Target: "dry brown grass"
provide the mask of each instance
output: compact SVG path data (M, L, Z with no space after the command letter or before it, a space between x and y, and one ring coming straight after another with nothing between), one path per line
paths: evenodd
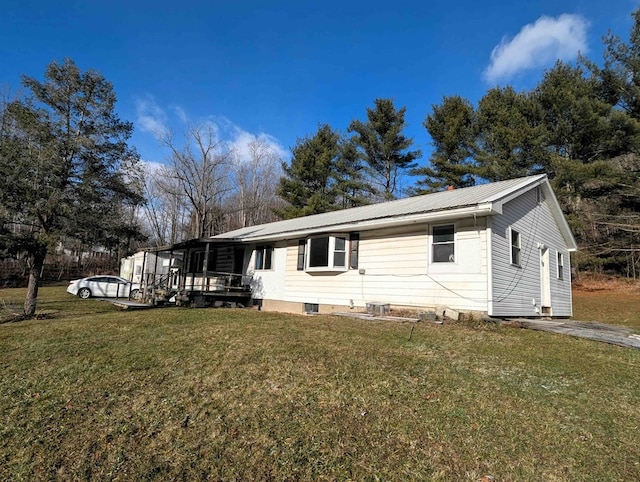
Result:
M604 276L581 277L580 282L574 282L573 288L574 319L581 321L596 321L630 327L640 333L640 281L623 278L617 278Z
M581 292L593 292L598 291L613 292L636 293L640 293L640 280L635 280L630 278L626 278L603 275L595 275L585 274L580 276L579 280L572 283L573 290Z

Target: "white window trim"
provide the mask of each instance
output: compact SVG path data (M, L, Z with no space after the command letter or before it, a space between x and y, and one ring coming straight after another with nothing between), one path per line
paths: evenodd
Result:
M346 272L349 268L349 239L348 235L340 233L335 234L324 234L307 238L305 250L305 271L310 272ZM328 254L328 266L310 267L311 253L311 240L314 239L324 238L329 237ZM335 244L336 238L343 238L345 241L345 250L344 248L345 257L344 266L335 266L334 264Z
M449 266L457 264L458 252L458 227L457 223L444 223L434 224L429 226L429 265L436 266ZM433 248L434 244L433 229L436 227L441 227L443 226L453 226L453 231L454 236L453 241L453 261L437 261L437 262L433 260L434 254L434 250Z
M266 244L264 245L259 245L254 248L254 271L274 271L274 259L275 247L271 244ZM270 259L270 268L264 268L266 257L267 249L271 247L270 254L271 254ZM259 268L257 263L258 259L258 251L263 251L263 267Z
M557 265L556 269L557 279L562 280L564 280L564 253L563 253L558 250L557 249L556 261Z
M508 231L508 244L510 263L512 266L521 267L522 259L522 235L521 231L515 229L511 226L509 226ZM514 231L518 236L518 244L517 246L519 254L519 262L515 264L513 257L513 250L514 246L512 243L512 238Z

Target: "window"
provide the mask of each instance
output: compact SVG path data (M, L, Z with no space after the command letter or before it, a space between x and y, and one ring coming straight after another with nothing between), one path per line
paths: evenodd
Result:
M198 251L190 253L189 268L189 273L201 273L204 269L205 251ZM212 272L216 271L217 265L217 249L211 249L208 255L207 270Z
M510 228L511 260L511 265L521 266L521 240L520 233L514 229Z
M309 240L309 268L325 267L329 267L329 245L330 237L321 237L319 238L313 238Z
M203 268L204 258L204 251L199 251L197 252L192 252L190 255L189 272L192 273L202 272Z
M218 250L214 248L210 250L208 260L207 267L207 271L211 272L215 272L217 270L217 266Z
M257 246L255 252L255 270L269 270L272 268L272 264L273 246L266 245L268 246Z
M313 271L332 270L339 271L347 269L347 245L346 238L341 236L323 236L308 239L307 244L308 255L307 264L307 269ZM299 258L301 255L301 251L299 247ZM302 256L304 256L304 249L302 249Z
M345 238L340 237L336 237L335 240L333 259L333 265L335 266L344 267L346 264L346 242Z
M558 252L557 253L557 278L563 281L564 277L564 258L562 253Z
M454 241L455 235L455 230L454 225L444 225L442 226L434 226L432 229L432 262L436 263L445 262L454 262L455 256L455 245Z

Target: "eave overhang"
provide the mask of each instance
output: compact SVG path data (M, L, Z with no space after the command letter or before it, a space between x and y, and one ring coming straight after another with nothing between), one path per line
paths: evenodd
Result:
M493 203L484 203L472 206L403 216L397 216L380 219L366 220L350 223L327 225L301 230L295 230L267 235L248 236L240 238L234 238L234 240L249 243L301 238L316 234L327 233L335 233L359 231L363 231L409 225L414 224L429 223L476 217L481 217L496 214L493 208Z

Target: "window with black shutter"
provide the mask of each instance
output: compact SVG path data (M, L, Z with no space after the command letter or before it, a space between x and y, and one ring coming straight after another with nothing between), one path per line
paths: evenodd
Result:
M359 233L350 233L350 261L349 265L350 269L358 269L359 242Z
M297 266L297 270L301 271L304 270L305 266L305 256L306 240L303 239L298 241L298 245Z

